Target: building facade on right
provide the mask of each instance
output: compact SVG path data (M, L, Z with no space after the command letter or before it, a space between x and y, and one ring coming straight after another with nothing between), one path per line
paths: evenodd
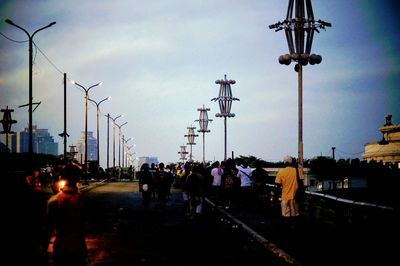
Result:
M365 150L362 156L363 159L369 162L372 161L381 162L385 164L390 163L397 165L400 169L400 124L392 124L392 115L388 114L385 118L386 120L384 125L379 128L383 135L381 141L375 141L364 144Z

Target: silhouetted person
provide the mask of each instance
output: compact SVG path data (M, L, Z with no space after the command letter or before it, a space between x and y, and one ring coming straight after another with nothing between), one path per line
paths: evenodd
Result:
M259 206L263 206L266 202L265 197L267 193L266 184L268 182L269 176L268 172L264 169L262 167L260 162L256 160L255 164L255 168L253 172L252 171L253 185L253 191L256 199Z
M192 171L191 172L188 176L186 181L188 196L189 194L190 213L193 217L198 216L202 214L202 205L205 194L205 179L203 173L202 175L203 170L200 165L196 164L195 163L192 167Z
M144 163L141 167L141 171L139 173L139 189L142 193L142 203L145 210L148 210L153 188L153 175L150 171L150 168L148 163Z
M224 166L223 173L221 177L222 192L223 196L223 201L225 206L225 210L230 208L232 204L236 203L238 193L237 193L240 188L240 180L237 176L238 171L237 170L235 166L234 160L230 159L228 159L224 162Z
M55 237L53 248L53 259L54 265L58 266L62 265L77 266L88 265L87 249L85 239L85 207L86 203L83 195L78 191L77 183L80 179L82 175L82 171L79 165L72 163L68 163L61 171L61 176L66 182L65 186L61 189L59 193L51 197L48 202L48 240L50 243L50 239L54 233Z
M158 177L154 178L157 180L157 185L156 183L157 190L159 207L161 210L165 210L166 206L167 197L170 185L171 179L172 181L171 175L173 175L169 172L165 171L165 167L164 163L159 163L159 168L155 175Z

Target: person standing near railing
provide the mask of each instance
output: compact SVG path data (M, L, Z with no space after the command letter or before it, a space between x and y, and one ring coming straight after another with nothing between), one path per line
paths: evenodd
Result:
M292 228L295 225L294 218L299 216L299 208L298 204L295 200L295 195L298 188L297 177L297 173L300 173L299 177L302 182L304 180L304 176L297 170L295 166L295 160L290 156L285 156L283 160L286 168L279 170L277 174L275 179L275 183L277 186L281 186L282 190L281 195L281 209L282 215L287 223L289 221Z

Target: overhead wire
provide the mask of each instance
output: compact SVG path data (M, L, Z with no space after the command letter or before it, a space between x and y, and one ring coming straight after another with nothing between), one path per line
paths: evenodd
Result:
M1 32L0 31L0 35L1 35L10 41L17 43L24 43L29 41L30 40L18 41L13 39L7 36Z
M32 42L36 49L35 48L35 52L32 64L34 64L36 59L37 53L38 50L50 64L55 69L61 74L64 75L65 72L63 71L45 54L33 40ZM30 40L25 40L21 41L13 39L9 37L1 32L0 31L0 35L7 39L8 40L17 43L25 43L29 41ZM77 86L74 84L76 88L78 88L79 90L83 90ZM67 79L69 82L73 81L67 77Z

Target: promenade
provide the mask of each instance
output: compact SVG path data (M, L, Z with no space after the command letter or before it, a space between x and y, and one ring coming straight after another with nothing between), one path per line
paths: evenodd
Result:
M88 186L81 186L80 190L94 201L88 227L88 245L91 265L189 265L225 265L235 263L250 265L359 265L367 264L392 265L397 259L396 241L400 236L400 230L384 217L374 225L360 224L347 225L342 223L335 224L320 220L315 220L314 216L304 213L295 226L287 225L280 215L279 205L273 204L261 206L244 206L227 209L206 198L203 215L198 219L193 220L185 215L180 190L174 188L165 213L156 208L156 200L152 201L149 214L144 212L141 203L141 195L138 191L137 182L124 181L122 182L90 182ZM8 257L15 262L29 258L31 263L25 265L34 265L32 258L36 259L32 247L36 247L40 240L45 213L43 208L49 195L46 191L32 194L22 202L14 201L5 220L12 222L6 227L11 238L6 238Z

